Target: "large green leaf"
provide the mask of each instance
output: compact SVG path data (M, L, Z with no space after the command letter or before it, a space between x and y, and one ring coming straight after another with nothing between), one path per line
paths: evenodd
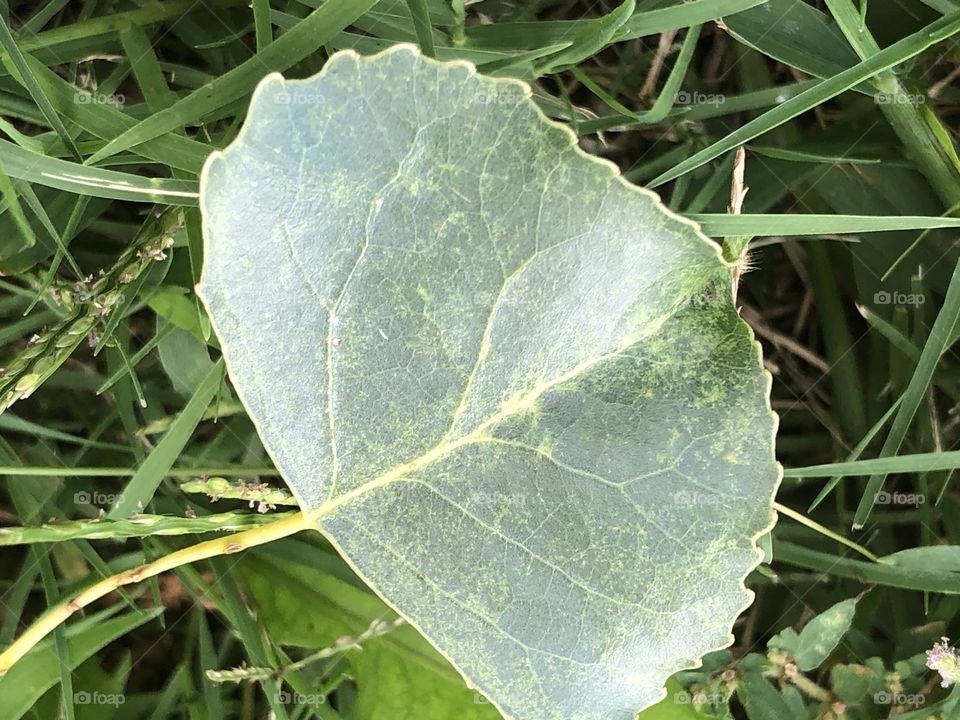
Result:
M349 717L353 720L384 718L391 720L490 720L499 716L479 695L466 689L462 681L443 659L410 626L402 626L384 635L363 642L362 651L348 651L346 655L356 687L356 704ZM359 636L376 620L387 621L392 619L390 611L374 596L315 568L288 561L284 567L271 555L260 553L246 557L237 567L256 606L259 620L277 643L314 648L328 647L344 636Z
M25 715L44 693L57 684L63 661L57 651L55 641L51 638L39 644L0 678L0 716L7 720L17 720ZM69 652L70 672L74 670L108 644L155 618L163 612L162 607L146 611L129 613L119 617L110 618L101 613L80 621L65 630Z
M665 677L731 640L730 625L752 597L741 582L759 560L755 539L772 525L771 499L779 476L773 455L774 418L756 343L732 304L731 269L696 227L665 210L654 195L625 183L612 165L582 154L569 131L543 117L522 83L479 76L466 63L438 63L403 45L368 59L346 52L334 55L319 75L301 82L270 75L258 87L241 138L206 162L201 187L206 259L199 291L211 315L234 383L275 462L304 508L357 572L507 715L526 720L626 719L662 697Z

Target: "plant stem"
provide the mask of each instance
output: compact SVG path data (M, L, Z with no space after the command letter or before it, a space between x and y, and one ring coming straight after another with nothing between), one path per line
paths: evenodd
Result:
M785 678L810 697L821 702L830 702L832 698L831 694L826 690L822 688L794 667L792 671L785 671Z
M180 550L148 563L106 578L51 608L33 623L18 639L0 654L0 677L4 674L31 649L73 614L93 602L126 585L135 584L183 565L222 555L232 554L263 544L292 535L313 526L311 517L296 513L290 516L263 526L225 537L203 542Z
M0 546L8 546L41 543L58 542L81 539L120 539L161 535L183 535L209 532L240 531L263 526L292 516L293 512L270 514L226 512L197 517L186 517L155 515L139 515L133 518L120 520L95 519L54 522L37 526L0 528Z
M877 74L874 83L880 94L876 96L880 109L932 187L948 208L960 202L960 174L952 156L952 148L945 147L949 137L932 111L922 106L923 100L911 95L893 71L889 69ZM863 23L861 15L851 0L827 0L827 5L841 30L861 59L867 60L882 50Z
M856 551L874 562L880 562L879 557L860 545L834 532L805 516L775 501L773 505L776 511L785 515L827 537L832 539Z
M246 483L242 480L237 483L232 483L222 477L209 477L185 482L180 485L180 490L187 493L204 493L213 501L221 499L236 499L249 502L251 508L256 504L270 508L277 505L297 506L298 502L289 491L284 488L271 486L266 483Z
M132 477L137 472L137 468L117 467L74 467L34 466L30 467L0 466L0 476L76 477ZM166 476L175 478L213 476L258 476L279 477L280 473L274 468L234 466L220 467L172 468L167 471Z
M263 681L272 678L280 678L292 671L300 670L317 661L330 658L350 650L362 650L362 644L368 640L387 634L406 623L403 618L398 617L390 621L375 619L364 632L354 637L344 635L334 643L300 660L278 668L244 666L225 670L206 670L206 677L215 683Z

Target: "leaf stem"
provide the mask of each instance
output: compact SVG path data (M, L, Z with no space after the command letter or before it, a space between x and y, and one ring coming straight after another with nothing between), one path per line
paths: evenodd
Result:
M222 555L232 554L291 535L313 526L311 520L302 513L296 513L288 517L251 530L204 542L179 550L154 561L111 576L100 581L52 607L32 624L20 637L0 654L0 677L4 674L31 649L73 614L93 602L126 585L135 584L183 565Z
M784 667L784 677L808 696L823 703L830 702L832 698L830 693L807 677L794 665L788 669Z

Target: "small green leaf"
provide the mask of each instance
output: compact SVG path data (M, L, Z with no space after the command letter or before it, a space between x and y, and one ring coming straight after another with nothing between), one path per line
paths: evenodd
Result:
M799 635L792 627L788 627L783 630L772 637L768 642L768 647L780 649L792 655L796 652L799 639Z
M429 61L407 45L370 58L338 52L313 79L290 82L272 74L257 89L245 127L234 145L208 159L201 182L205 264L199 289L223 348L231 377L264 442L302 507L362 578L442 652L504 714L523 720L627 720L662 697L665 678L731 641L731 623L751 599L741 582L761 557L754 541L772 525L771 501L779 475L772 448L774 421L757 346L732 301L732 268L697 227L665 210L654 195L627 183L611 164L584 155L570 131L544 118L522 82L480 77L469 64Z
M202 322L196 306L185 294L182 288L168 286L164 286L151 294L147 304L159 316L178 328L187 331L201 341L205 341L202 331Z
M667 695L663 700L643 711L637 716L637 720L702 720L713 716L701 714L694 706L693 701L694 697L692 693L684 689L676 679L671 677L665 683Z
M850 704L858 703L869 694L878 683L879 678L868 668L862 665L852 665L836 664L830 670L831 685L834 692L843 703Z
M209 372L213 365L208 353L207 345L185 330L176 328L158 343L157 348L161 363L175 390L182 396L188 399L193 395L202 380Z
M363 642L361 649L345 652L357 687L357 704L351 717L362 718L456 718L460 720L494 720L499 715L482 697L469 690L444 659L409 627L402 626L384 635ZM375 597L315 568L286 560L280 563L264 553L243 560L238 569L256 605L258 616L277 643L312 648L330 647L341 637L361 635L375 620L392 620L392 612Z
M667 696L655 705L649 707L637 716L637 720L707 720L715 716L705 714L698 711L694 704L696 696L692 691L682 689L683 687L676 679L671 677L666 681Z
M829 609L813 618L800 632L795 649L792 653L797 666L802 672L814 669L824 662L850 627L855 613L856 601L851 598L834 605Z
M750 720L788 720L795 716L783 695L759 672L746 672L742 677L738 690Z

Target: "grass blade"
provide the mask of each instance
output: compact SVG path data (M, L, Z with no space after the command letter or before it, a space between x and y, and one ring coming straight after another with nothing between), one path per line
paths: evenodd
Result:
M0 45L6 53L6 57L2 58L8 69L28 91L52 129L56 132L65 146L77 161L82 161L82 157L73 139L67 130L62 120L32 73L5 19L0 16Z
M159 178L145 178L137 175L83 165L33 152L8 141L0 140L0 158L10 176L24 180L82 195L133 201L178 205L196 205L198 196L198 184L193 181Z
M436 51L433 36L433 31L430 20L429 12L427 7L426 0L407 0L407 5L409 9L421 50L427 57L436 57Z
M840 577L848 578L862 582L897 588L954 594L960 593L960 573L942 571L922 570L912 567L903 567L880 563L865 562L837 556L803 547L789 542L774 541L774 554L779 561Z
M936 115L918 103L902 101L911 94L893 71L888 70L878 75L876 84L883 97L892 101L878 102L878 106L920 169L948 208L960 202L960 180L956 152L948 135ZM827 5L840 28L858 55L865 60L882 51L863 21L860 13L851 0L826 0Z
M896 454L904 440L919 407L925 396L940 358L948 346L960 309L960 261L954 269L943 305L934 323L916 368L904 393L903 401L895 416L889 433L879 453L881 459L890 458ZM882 486L888 471L881 470L871 475L856 511L853 522L853 528L863 527L874 505L874 498Z
M855 66L817 84L746 124L652 180L648 185L655 187L697 168L733 149L751 140L872 77L919 54L928 48L950 37L960 31L960 13L954 13L932 23L919 31L904 38Z
M87 161L92 164L166 134L180 127L197 122L206 115L250 93L261 79L270 72L285 70L308 56L375 5L378 0L328 0L310 15L253 57L221 75L204 87L192 93L165 110L154 114L110 141Z
M145 508L183 450L202 418L204 412L218 391L224 375L224 364L222 358L214 366L200 384L196 391L163 437L131 479L108 514L108 519L115 520L127 518Z
M900 473L923 473L935 471L960 469L960 451L945 451L886 457L784 469L784 477L801 478L829 477L833 476L846 477L864 475L870 473L885 474ZM871 495L871 505L873 500L873 495Z
M734 215L717 213L713 214L690 214L685 216L699 223L705 234L716 237L724 237L744 235L760 236L775 235L822 235L937 228L960 228L960 218L902 216L866 216L823 214L748 214Z

